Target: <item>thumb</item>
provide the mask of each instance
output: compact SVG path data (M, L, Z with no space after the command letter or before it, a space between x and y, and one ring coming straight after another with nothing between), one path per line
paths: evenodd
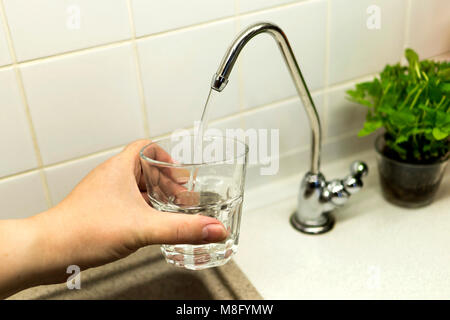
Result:
M192 215L180 213L161 212L154 210L154 214L152 214L146 232L147 244L204 244L212 242L218 242L224 240L228 235L227 231L221 222L214 218L198 215Z

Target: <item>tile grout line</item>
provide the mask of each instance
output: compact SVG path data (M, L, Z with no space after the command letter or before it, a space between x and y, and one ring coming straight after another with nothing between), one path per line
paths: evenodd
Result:
M38 168L31 168L33 169L29 169L22 171L18 172L4 176L0 177L0 182L4 181L2 180L7 180L13 178L18 177L32 173L38 173L40 169Z
M50 56L30 60L18 63L16 59L13 64L0 67L0 70L8 68L14 68L18 79L17 81L23 83L19 68L18 67L25 64L49 59L58 58L58 57L91 51L98 49L107 48L136 41L136 37L133 39L118 41L103 45L80 49ZM246 115L252 111L256 111L286 101L295 99L296 96L294 96L254 108L216 119L211 122L216 122L238 116ZM322 92L326 93L335 88L349 84L376 74L367 75L337 83L330 86L327 82L325 87L311 92ZM235 13L236 21L240 17L267 11L279 8L298 4L298 2L288 4L260 9L240 15ZM169 30L163 33L174 32L197 27L214 23L215 22L232 19L229 17L226 18L218 19L201 23L193 26L187 26L173 30ZM40 168L24 171L20 173L11 175L4 177L0 177L0 180L2 180L16 175L23 174L40 170L56 165L56 164L46 166L41 166ZM409 26L409 14L408 10L410 10L411 0L408 0L406 25L405 28L405 33L409 31L408 24ZM7 24L6 16L2 0L0 0L0 10L4 20L4 24ZM12 39L8 27L7 38L10 51L13 50ZM91 156L94 154L89 154L81 157L64 161L57 164L80 160ZM155 33L150 35L141 36L142 39L154 37ZM40 155L39 148L36 141L32 141L35 145ZM36 139L35 132L32 130L32 136L33 140ZM27 116L31 122L31 117L27 109ZM332 137L334 142L339 137ZM21 98L26 102L26 96ZM239 1L235 0L235 6ZM105 150L103 150L98 153L105 152ZM21 90L25 90L22 86ZM28 108L28 103L25 107ZM407 40L405 37L405 44ZM161 136L168 136L165 134ZM127 0L128 3L131 0ZM32 127L32 121L30 124ZM48 185L47 187L47 193L48 191Z
M64 160L46 165L43 165L42 168L35 168L23 171L18 172L8 175L0 177L0 181L8 179L26 174L33 172L36 172L40 170L49 169L63 165L74 163L78 161L82 161L88 159L92 157L100 156L109 152L111 152L117 149L121 149L125 147L126 145L125 143L124 145L114 146L115 147L105 149L77 157Z
M45 62L49 60L54 60L67 57L71 57L76 55L83 54L99 50L112 48L131 43L132 39L125 39L98 45L90 46L73 50L58 53L46 56L34 58L15 63L20 66L25 66L36 63ZM2 68L4 67L0 67L0 69Z
M289 97L272 102L249 109L245 109L241 112L236 113L211 120L211 124L215 124L220 122L229 120L238 117L242 120L244 116L278 105L277 104L294 101L300 98L296 95L294 95ZM47 165L43 165L42 169L52 168L53 167L78 161L82 160L105 153L112 151L116 149L124 147L126 145L120 145L98 151L77 157L69 159ZM0 181L32 172L36 172L39 170L35 168L19 172L9 175L0 177ZM367 75L360 78L347 81L343 84L339 83L328 88L329 91L339 87L345 86L351 83L359 81L358 79L365 79L373 75ZM170 136L170 134L170 132L150 138L154 140ZM323 89L314 90L310 93L313 95L328 92ZM336 137L329 138L334 141L340 137L340 136ZM183 129L192 129L192 126ZM327 143L329 142L327 139Z
M127 144L122 144L124 145L114 146L114 147L91 153L78 157L65 160L47 165L42 166L42 168L35 168L22 171L8 175L0 177L0 182L6 180L24 175L31 173L38 172L44 169L49 169L57 167L63 165L74 163L88 159L92 157L100 156L110 152L124 148ZM334 143L340 140L343 140L355 134L355 132L347 132L333 137L331 137L327 140L326 144ZM279 156L282 157L299 152L303 152L310 149L310 144L290 150L283 153ZM171 135L171 133L168 133L153 137L152 140L156 140L160 139L167 138ZM193 129L192 125L191 127L185 128L187 130ZM212 121L217 123L217 120Z
M404 35L403 46L403 50L404 50L408 47L409 43L410 31L409 24L410 26L411 12L411 8L412 4L411 0L407 0L405 18Z
M235 113L211 120L211 124L215 124L224 121L237 117L241 117L275 106L280 103L291 102L299 99L298 95L294 95L289 97L248 109L245 109L241 112ZM120 145L87 154L81 156L42 166L42 169L45 169L77 161L86 159L90 157L102 154L126 146L124 145ZM377 74L370 74L361 77L339 83L328 87L327 91L323 88L311 91L311 95L324 94L330 91L368 78ZM38 171L40 168L35 168L0 177L0 181L6 179L25 174ZM166 133L149 138L154 140L170 136L171 133ZM183 129L192 129L192 126ZM11 64L7 67L12 69ZM335 140L336 137L331 137Z
M104 149L87 154L81 156L68 159L42 166L42 168L34 168L18 172L4 176L0 177L0 181L5 180L33 172L37 172L41 169L50 169L58 166L63 165L74 163L78 161L82 161L88 159L92 157L100 156L109 152L111 152L119 149L123 149L127 144L122 144L120 145L111 147L111 148ZM167 133L165 134L159 135L152 138L152 140L170 137L171 133Z
M127 0L127 5L128 9L130 26L132 35L131 41L133 49L136 72L138 90L139 94L141 109L142 117L143 117L142 121L144 130L145 137L150 139L150 132L149 125L147 108L145 99L144 88L141 69L141 64L138 52L136 40L136 30L133 15L131 0Z
M286 8L287 7L292 7L300 4L316 2L323 1L321 0L294 0L294 1L277 5L265 7L248 11L243 13L240 13L240 16L245 16L262 13L273 10Z
M83 53L100 49L108 48L124 44L130 43L133 41L141 40L172 33L190 30L191 29L204 26L218 22L222 22L255 14L264 13L273 10L298 5L304 3L310 3L316 1L322 1L320 0L309 0L307 1L296 1L289 3L255 10L235 15L197 23L198 24L193 24L174 29L166 30L159 33L154 33L127 39L110 42L105 44L101 44L54 54L42 57L33 58L19 62L15 61L17 65L22 65L54 59L61 57L69 56L80 53ZM11 66L11 64L3 66L0 66L0 70ZM407 10L409 16L410 7L408 5ZM411 0L407 0L409 4Z
M243 115L243 113L245 110L244 106L245 96L244 90L245 88L243 81L243 77L242 64L240 61L237 61L237 65L238 85L239 105L239 109L238 113L239 117L239 123L241 128L245 128L246 124L245 123L245 119ZM240 31L241 27L241 23L239 15L240 9L240 0L235 0L235 37Z
M340 140L344 140L352 136L356 136L358 131L352 131L348 132L344 132L344 133L329 137L324 145L327 145L335 143Z
M46 202L48 208L52 207L53 203L51 197L47 179L45 174L43 170L43 162L41 152L38 143L36 133L32 119L22 77L17 60L17 56L15 51L10 28L8 22L4 5L3 0L0 0L0 14L2 18L9 49L12 61L12 67L15 71L17 83L26 117L32 140L38 167L37 169L40 175L42 185L44 190L44 194Z
M208 20L176 28L162 31L135 37L138 40L161 36L181 31L189 31L190 29L194 29L198 27L201 27L220 22L230 21L235 18L245 17L250 15L264 13L276 9L280 9L295 6L304 2L322 1L320 0L310 0L306 1L302 0L297 0L290 3L283 4L262 8L247 12L243 13L235 12L235 14L210 20ZM239 8L239 5L236 6L236 2L234 2L235 8Z
M291 150L288 150L282 153L278 156L279 159L294 155L299 153L308 152L309 152L311 148L311 144L305 144L305 145L297 147ZM347 132L330 138L324 145L329 145L337 142L341 140L344 140L351 137L356 135L356 132Z
M104 49L117 46L124 44L131 43L132 41L143 40L177 32L188 31L196 28L205 26L219 22L223 22L237 18L244 17L249 15L262 13L276 9L294 6L304 2L320 1L322 0L310 0L308 1L295 1L290 3L259 9L252 11L243 13L201 22L194 24L184 26L174 29L165 30L157 33L146 34L142 36L137 36L134 32L134 36L130 38L92 46L72 50L40 57L30 59L18 62L17 60L15 64L22 65L49 60L81 53L93 51L99 49ZM11 65L0 66L0 70L12 65Z
M330 47L330 28L331 6L331 0L327 0L326 7L326 22L325 45L325 59L324 64L325 68L324 73L324 81L325 81L323 102L324 106L324 111L323 115L324 115L322 130L322 143L324 143L327 138L328 134L329 120L329 81Z

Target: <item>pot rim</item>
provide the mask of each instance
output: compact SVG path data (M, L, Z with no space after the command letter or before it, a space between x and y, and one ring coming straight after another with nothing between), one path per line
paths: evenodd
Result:
M382 139L384 145L384 133L380 133L376 138L374 143L377 154L381 156L385 159L399 165L407 166L416 168L425 167L439 166L440 165L447 164L450 159L450 157L448 157L437 162L426 164L417 164L406 162L399 161L391 158L385 155L380 149L380 140Z

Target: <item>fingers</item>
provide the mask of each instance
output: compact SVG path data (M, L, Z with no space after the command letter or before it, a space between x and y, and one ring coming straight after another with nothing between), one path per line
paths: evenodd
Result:
M147 139L139 139L141 140L137 140L127 145L122 152L123 153L129 155L131 155L133 158L140 155L139 154L140 150L146 145L151 143L151 140Z
M142 172L140 162L139 152L143 147L151 142L151 140L146 139L142 139L133 142L129 144L117 155L115 157L120 160L121 165L124 167L123 170L128 173L134 173L135 179L138 184L140 189L143 185L141 181L142 179Z
M177 213L161 212L154 210L154 213L149 216L149 223L145 231L146 245L155 244L203 244L213 242L218 242L223 240L227 237L227 232L223 225L216 219L209 217L198 215L192 215Z

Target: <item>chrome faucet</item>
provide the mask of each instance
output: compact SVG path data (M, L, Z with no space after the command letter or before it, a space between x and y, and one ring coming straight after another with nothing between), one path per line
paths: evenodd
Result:
M262 22L252 25L239 34L228 49L219 67L212 80L211 88L219 92L223 90L227 84L230 73L242 49L252 38L261 33L269 33L275 40L283 56L308 117L309 123L312 129L311 160L310 170L305 175L301 183L298 199L297 209L292 215L290 220L293 226L302 232L309 234L320 234L331 230L334 225L334 219L331 211L346 202L350 195L358 191L363 186L362 177L369 173L366 163L356 161L351 164L351 174L341 180L334 180L327 182L324 176L320 173L321 127L317 111L287 38L283 31L277 26L271 23Z

